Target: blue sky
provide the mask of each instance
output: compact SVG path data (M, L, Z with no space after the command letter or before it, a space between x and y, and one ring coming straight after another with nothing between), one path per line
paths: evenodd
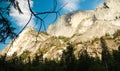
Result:
M99 4L104 2L104 0L57 0L56 10L60 9L62 7L64 8L60 11L61 16L63 14L65 14L73 11L86 10L91 10L95 9L98 4L99 6ZM25 13L22 15L18 13L18 11L13 8L11 8L11 14L10 12L11 20L13 22L13 26L15 26L17 28L16 33L18 33L21 29L27 22L30 16L30 13L28 9L26 0L17 0L21 3L18 4L20 4L20 8L24 10L23 12ZM33 10L37 13L38 12L42 12L49 11L53 10L54 4L54 0L31 0L30 3L31 1L31 6ZM47 28L51 23L55 23L56 22L55 19L55 14L50 14L47 16L48 17L44 19L46 27ZM36 20L35 19L34 17L33 17L29 25L31 26L35 25ZM4 44L0 43L0 50L1 50L8 44ZM38 28L40 24L38 24L34 27ZM39 17L43 17L46 15L42 15ZM45 31L43 28L40 30ZM9 39L8 41L5 43L9 43ZM65 7L62 6L64 6L65 4Z

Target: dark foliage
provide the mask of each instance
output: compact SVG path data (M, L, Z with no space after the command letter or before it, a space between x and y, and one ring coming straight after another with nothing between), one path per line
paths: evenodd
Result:
M116 38L120 36L120 30L118 30L113 34L114 38Z
M61 63L61 67L62 65L64 69L66 71L73 71L74 70L75 58L74 54L73 47L70 43L67 44L67 48L68 49L64 50L63 51L62 57L60 63Z
M104 39L104 38L99 39L101 40L102 53L102 62L105 67L106 71L112 71L112 65L114 62L113 58L108 49L108 47L105 40Z

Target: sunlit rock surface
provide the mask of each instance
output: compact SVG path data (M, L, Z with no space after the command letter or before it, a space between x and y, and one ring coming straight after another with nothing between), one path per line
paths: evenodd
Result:
M75 34L82 34L82 35L83 39L84 37L88 38L86 40L89 38L90 39L96 37L100 37L106 34L106 33L113 34L116 30L120 28L120 1L118 0L108 0L103 4L102 4L96 8L96 10L80 11L71 13L61 16L55 24L50 25L50 26L47 31L50 35L56 36L60 36L71 37ZM83 36L84 35L91 35L89 36Z

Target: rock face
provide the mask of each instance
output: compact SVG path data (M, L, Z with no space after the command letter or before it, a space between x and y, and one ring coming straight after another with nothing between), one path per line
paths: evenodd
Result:
M17 53L18 56L21 56L25 51L29 52L29 56L34 57L35 54L38 53L43 53L43 58L54 59L59 59L61 56L63 49L66 49L67 45L68 42L72 44L74 48L74 53L76 56L77 57L79 53L80 53L84 50L88 50L87 51L91 56L96 57L96 56L101 57L102 47L101 39L100 39L102 36L106 43L106 46L108 46L109 51L116 50L117 50L120 45L120 32L116 30L120 30L120 0L106 0L106 2L97 7L96 10L83 11L79 11L67 14L60 17L56 23L57 24L51 24L48 29L47 32L38 32L36 31L31 27L26 28L19 36L12 41L11 42L1 53L2 54L7 54L7 56L11 56L15 53Z
M7 47L6 52L7 50L7 55L10 56L13 54L15 54L13 53L17 51L18 55L22 53L23 53L24 50L28 50L32 52L32 53L36 53L32 50L35 50L36 52L37 48L37 47L34 43L34 42L39 41L40 42L45 40L50 37L48 36L43 33L38 32L33 29L32 27L29 27L25 29L17 38L13 39L13 40Z
M47 33L48 33L54 36L60 36L71 37L75 34L83 34L82 38L83 37L84 37L88 38L84 40L90 39L96 37L100 37L106 34L106 33L111 34L113 34L116 30L120 28L120 6L119 8L120 4L120 1L118 0L108 0L103 4L102 4L95 9L97 10L82 11L70 13L65 15L61 16L55 24L50 25L50 26L47 31ZM85 36L87 35L92 35L90 36ZM104 27L105 26L107 27Z

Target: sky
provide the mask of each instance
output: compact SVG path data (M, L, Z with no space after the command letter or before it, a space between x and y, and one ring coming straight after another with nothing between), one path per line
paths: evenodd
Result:
M52 11L54 9L54 5L56 7L56 11L60 9L61 7L62 9L60 11L60 15L57 16L57 18L61 15L66 14L70 12L72 12L82 10L91 10L95 9L98 4L99 6L99 4L104 2L104 0L57 0L57 2L56 6L54 0L30 0L31 7L35 13L43 12L48 11ZM24 14L21 14L16 10L12 7L11 6L10 14L11 20L13 24L13 26L17 28L15 32L18 33L28 21L31 15L31 14L28 7L28 3L26 1L28 0L17 0L19 3L19 5L23 13ZM49 14L44 20L44 21L46 28L47 29L49 25L55 23L57 19L56 20L56 15L54 14ZM36 28L37 29L38 29L40 25L39 21L40 22L39 20L37 24L35 23L37 22L35 18L36 17L32 17L32 18L28 26L32 26ZM0 50L1 50L8 44L4 44L0 43ZM47 15L38 15L42 18L43 18ZM42 25L41 31L45 31L45 29ZM9 39L8 41L5 43L9 43Z

